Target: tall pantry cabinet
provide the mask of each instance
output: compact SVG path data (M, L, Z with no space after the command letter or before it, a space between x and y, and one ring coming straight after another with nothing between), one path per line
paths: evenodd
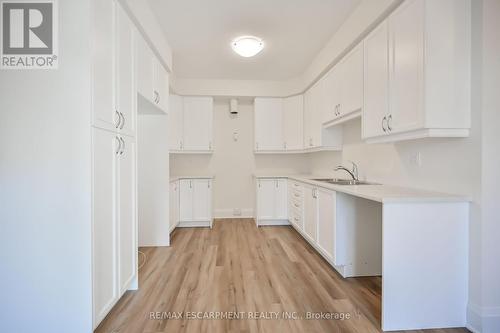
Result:
M116 0L94 1L95 29L93 33L93 64L92 73L93 89L92 158L93 163L92 188L92 221L93 323L95 329L127 289L135 289L137 282L137 215L136 142L136 79L134 55L135 45L135 27L121 5Z

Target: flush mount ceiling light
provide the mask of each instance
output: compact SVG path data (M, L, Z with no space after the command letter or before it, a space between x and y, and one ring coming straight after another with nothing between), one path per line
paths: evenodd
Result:
M252 57L261 52L264 47L264 42L260 38L252 36L242 36L233 40L231 44L232 49L238 54L243 57Z

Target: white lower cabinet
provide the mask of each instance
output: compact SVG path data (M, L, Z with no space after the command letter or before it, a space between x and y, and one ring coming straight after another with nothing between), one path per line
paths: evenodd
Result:
M317 189L316 194L316 199L318 207L318 215L317 219L318 223L317 244L323 255L327 257L331 261L335 262L335 258L336 218L336 192L321 189Z
M310 243L315 244L317 239L317 222L318 214L317 189L309 185L304 185L304 227L303 231L307 239Z
M287 180L282 178L266 178L262 179L257 179L257 225L273 225L288 224L288 208Z
M175 181L170 183L169 192L169 231L172 232L178 224L179 222L179 182Z
M304 213L304 209L303 186L299 183L295 181L289 181L287 186L288 188L288 213L289 211L288 220L293 226L300 231L303 230Z
M207 226L212 227L212 197L211 193L212 183L212 179L179 179L179 226L182 227Z
M136 182L136 148L135 138L121 135L110 131L94 128L93 133L93 287L94 328L97 326L127 289L133 287L133 281L137 276L137 239Z

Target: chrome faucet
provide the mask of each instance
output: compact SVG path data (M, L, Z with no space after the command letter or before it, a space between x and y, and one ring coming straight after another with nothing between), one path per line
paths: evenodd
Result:
M352 164L352 171L341 165L337 166L334 170L334 171L338 171L341 170L345 171L351 176L353 180L358 181L359 179L358 171L358 167L357 164L351 161L350 161Z

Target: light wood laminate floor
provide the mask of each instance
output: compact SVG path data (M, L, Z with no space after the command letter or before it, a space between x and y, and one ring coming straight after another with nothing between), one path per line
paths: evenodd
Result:
M139 273L139 290L127 292L97 329L97 333L120 332L134 333L149 332L273 332L357 332L361 333L380 332L380 309L381 279L377 277L342 279L292 227L282 226L257 228L253 220L216 220L213 228L177 228L172 235L172 247L141 248L148 258ZM339 320L330 319L310 320L304 318L307 312L350 315L351 319ZM225 311L245 319L196 319L193 317L222 315ZM461 327L457 329L416 331L411 332L444 333L469 332ZM169 315L173 317L180 312L184 318L166 319ZM278 312L279 319L266 319L261 317L275 316ZM300 319L284 319L286 314ZM254 318L248 319L250 312Z

